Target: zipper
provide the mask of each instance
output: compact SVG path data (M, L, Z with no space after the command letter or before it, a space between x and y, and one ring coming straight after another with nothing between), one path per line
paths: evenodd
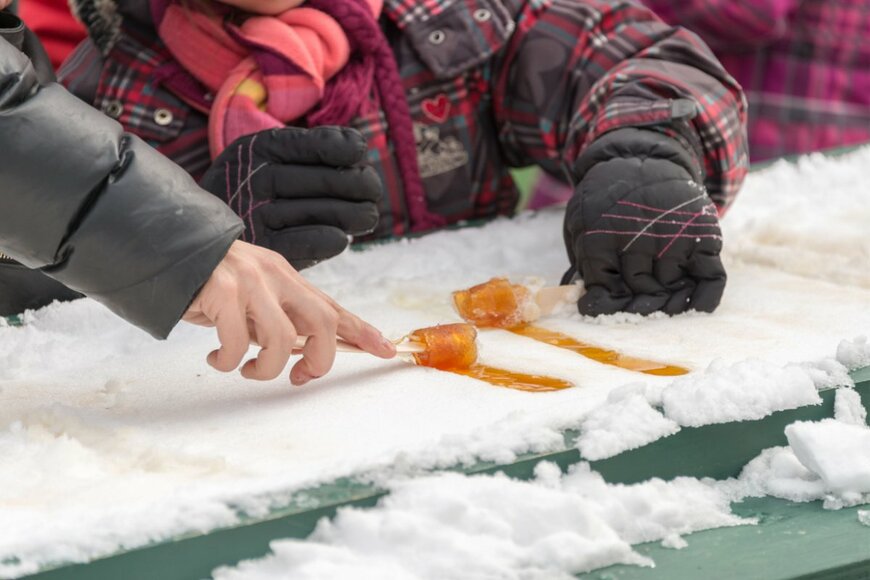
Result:
M8 263L17 264L17 262L9 256L4 253L0 250L0 263Z

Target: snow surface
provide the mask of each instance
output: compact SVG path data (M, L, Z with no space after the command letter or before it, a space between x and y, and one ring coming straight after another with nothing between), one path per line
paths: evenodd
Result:
M730 496L734 502L746 497L772 496L798 502L823 500L825 509L840 509L870 502L870 464L868 460L868 443L870 428L832 419L827 419L817 422L796 422L785 428L789 446L768 449L746 466L737 480L730 480L716 485Z
M839 388L835 394L835 401L834 418L838 421L845 423L864 426L867 422L867 409L864 407L859 393L853 389L849 388Z
M581 434L576 443L583 457L594 461L615 455L624 451L645 445L662 437L674 434L680 429L679 423L667 418L650 404L643 392L631 392L624 394L618 389L612 392L606 403L592 410L582 421L580 425Z
M449 473L392 484L390 493L374 510L342 509L333 521L323 519L307 541L287 540L272 542L274 556L215 571L215 580L268 580L288 577L297 580L371 578L395 580L440 579L569 580L574 574L617 563L652 565L651 561L633 551L630 544L663 539L671 546L681 546L680 534L713 527L730 526L752 522L729 514L728 498L711 486L687 477L667 482L655 480L629 486L607 484L585 464L576 465L564 477L553 463L540 463L536 469L537 480L530 482L511 479L502 475L470 477Z
M846 340L842 341L838 347L837 354L837 359L849 369L856 369L870 366L870 343L866 336L861 336L852 341Z
M845 366L833 358L799 364L775 365L754 358L730 365L716 361L702 373L682 377L665 386L653 386L641 383L625 385L612 390L604 403L591 410L580 423L580 435L576 443L584 458L591 460L607 458L675 433L683 426L696 427L711 424L763 418L773 412L822 403L817 390L842 386L850 388L838 389L835 398L835 413L838 420L861 425L865 423L866 413Z
M864 425L847 424L834 419L829 419L819 422L798 422L788 426L785 431L790 445L799 461L824 481L827 488L836 492L870 492L870 430Z
M621 429L618 412L596 424L603 431L594 446L604 455L674 431L674 424L743 418L814 400L810 387L843 382L831 372L834 353L842 365L853 367L867 359L867 341L841 342L870 333L870 239L865 233L870 205L862 173L870 162L870 148L842 160L808 159L796 167L782 164L750 177L741 198L724 222L729 283L725 299L715 315L690 314L671 318L621 315L591 320L572 314L546 319L541 324L586 341L633 355L691 367L697 374L675 380L616 369L500 330L480 333L482 362L526 372L542 372L574 382L578 388L543 394L499 389L466 377L354 355L341 355L331 376L296 390L285 379L256 384L211 370L203 359L216 343L211 331L182 325L167 342L157 343L89 301L53 306L31 315L25 328L0 327L0 547L0 577L26 573L48 563L86 560L118 549L236 522L241 514L260 515L285 502L292 491L347 474L374 471L387 484L403 473L481 459L508 461L522 451L555 449L562 445L559 429L578 426L620 386L641 383L609 401L650 420L653 428ZM396 337L422 326L458 320L449 305L449 293L501 274L520 280L532 274L555 285L565 267L559 210L349 253L309 271L306 276L345 305ZM685 393L699 404L695 411L668 391ZM729 411L704 406L714 394ZM660 529L661 538L676 546L673 529Z
M751 419L761 419L774 411L821 403L815 384L805 370L795 365L780 366L754 359L731 365L713 364L702 375L685 377L675 380L662 394L664 414L684 426L697 426Z
M344 508L333 521L323 519L308 540L279 540L272 543L270 556L214 571L215 580L346 579L365 577L401 580L488 578L513 579L567 579L589 570L617 563L643 565L654 564L631 549L632 544L661 540L662 546L681 550L689 545L683 535L704 529L757 523L731 514L730 503L767 495L798 502L823 499L825 508L836 509L870 502L870 496L862 493L870 484L866 460L870 427L829 419L814 423L797 422L785 428L791 446L767 449L745 467L739 478L722 481L681 477L667 482L655 478L636 485L609 485L585 463L574 465L564 477L555 464L543 462L536 467L536 480L528 483L503 476L465 476L453 473L396 481L388 486L392 492L373 509ZM857 510L859 522L870 526L870 511ZM634 390L617 402L629 401L641 396Z

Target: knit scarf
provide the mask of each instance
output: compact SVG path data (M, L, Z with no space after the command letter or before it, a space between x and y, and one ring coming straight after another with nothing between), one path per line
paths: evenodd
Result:
M151 0L154 19L158 34L178 63L214 94L209 115L209 144L213 159L238 137L303 121L309 126L326 125L348 125L375 87L381 99L405 192L412 231L422 231L443 225L444 219L428 211L418 166L411 117L395 58L377 21L384 0L312 0L274 16L251 15L237 24L224 17L218 3L214 15L184 8L172 0Z

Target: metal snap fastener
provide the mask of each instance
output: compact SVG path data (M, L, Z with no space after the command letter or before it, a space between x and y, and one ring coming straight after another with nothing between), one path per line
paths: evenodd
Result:
M103 106L103 110L105 114L112 118L117 119L122 115L123 111L123 104L119 101L114 100L105 102Z
M435 45L439 45L443 43L446 39L446 35L443 31L439 29L440 30L435 30L430 33L428 39L431 44Z
M473 17L476 21L481 23L487 21L491 19L492 15L491 11L484 9L478 9L473 12Z
M214 94L210 92L204 95L204 99L209 102L213 101L214 97Z
M155 111L154 116L154 120L156 124L162 126L166 126L170 124L174 119L173 114L168 110L164 108L160 108Z

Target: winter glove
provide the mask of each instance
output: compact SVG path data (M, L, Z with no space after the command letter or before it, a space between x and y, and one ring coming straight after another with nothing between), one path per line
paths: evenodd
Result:
M578 304L579 311L586 315L612 314L618 311L647 314L657 311L674 314L693 309L711 313L719 304L726 282L726 274L720 259L722 240L716 208L706 193L697 153L688 150L677 141L653 130L619 129L602 136L582 153L574 168L579 181L566 212L564 237L571 265L564 282L582 277L587 291Z
M364 234L373 231L378 221L378 202L382 194L382 185L375 171L363 163L367 148L364 138L354 129L334 127L319 127L311 129L290 127L264 131L238 139L220 154L202 178L200 185L221 198L246 222L243 240L268 248L281 254L298 270L339 254L349 245L348 236Z

